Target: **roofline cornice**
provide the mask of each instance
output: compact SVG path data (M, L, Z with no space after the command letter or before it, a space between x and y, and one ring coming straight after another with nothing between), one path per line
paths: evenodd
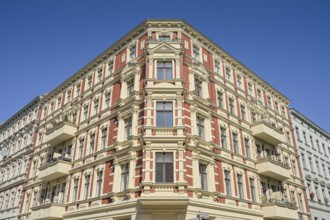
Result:
M191 25L182 19L147 19L142 22L129 32L117 41L95 58L80 69L70 77L54 89L42 100L42 103L47 102L61 91L65 89L70 86L72 81L77 80L89 71L94 68L101 64L105 60L109 58L109 57L122 49L127 43L129 41L133 39L145 31L149 28L156 27L163 27L161 26L181 28L189 35L199 41L210 50L220 56L229 63L236 68L242 70L249 76L254 79L264 87L268 87L272 90L270 91L273 95L275 93L279 97L288 105L291 101L285 96L269 84L263 80L256 74L241 63L222 48L215 43L204 35Z
M330 141L330 134L322 128L309 119L297 110L295 108L291 108L290 110L291 114L299 119L310 126L311 127L316 130L324 136Z

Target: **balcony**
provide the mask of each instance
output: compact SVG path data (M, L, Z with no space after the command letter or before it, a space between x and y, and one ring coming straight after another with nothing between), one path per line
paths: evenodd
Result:
M45 139L44 143L47 144L55 145L65 141L71 138L73 138L76 131L76 127L73 123L69 122L62 122L58 124L53 126L52 128L48 128L45 134Z
M36 220L50 220L63 219L63 214L65 211L65 206L60 204L59 204L49 203L51 204L46 204L31 208L32 212L31 213L31 219Z
M259 157L258 161L256 163L256 167L258 170L258 174L270 177L277 180L281 180L282 181L290 178L290 168L287 164L282 162L279 160L274 156L270 156L268 157Z
M285 142L283 134L283 132L275 127L271 125L267 121L263 120L252 125L251 128L253 136L254 136L265 141L266 142L271 144L276 145L280 143Z
M264 214L264 218L267 219L289 220L295 220L299 219L297 208L295 204L295 203L286 202L279 200L274 199L270 199L270 200L262 202L262 210Z
M57 160L50 163L48 163L44 165L39 168L39 179L41 179L45 181L56 179L69 174L69 169L71 169L71 164L70 159L66 159L65 161L63 160Z

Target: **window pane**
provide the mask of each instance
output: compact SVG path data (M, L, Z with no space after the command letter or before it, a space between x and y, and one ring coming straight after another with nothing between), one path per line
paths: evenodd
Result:
M165 162L166 163L173 162L173 153L166 153L164 154Z
M172 110L172 103L168 102L165 102L165 110Z
M163 164L156 164L156 182L163 182Z
M166 72L166 78L167 80L171 80L172 78L172 69L167 69Z
M165 104L161 102L157 102L156 107L157 110L163 110L163 105Z
M156 126L159 127L164 127L165 123L164 125L164 117L162 113L163 112L157 112L156 117Z
M163 162L163 153L156 153L156 162Z
M166 112L165 115L166 119L165 123L165 127L172 127L173 125L173 119L172 112Z
M165 67L168 68L172 68L172 62L165 62Z
M163 71L159 70L157 72L157 79L161 79L159 80L164 79L164 75Z
M173 163L168 163L166 165L165 163L166 175L165 179L166 177L166 182L173 182Z

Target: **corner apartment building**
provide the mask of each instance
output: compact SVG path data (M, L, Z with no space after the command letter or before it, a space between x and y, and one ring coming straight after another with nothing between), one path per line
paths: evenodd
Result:
M330 206L329 202L330 196L330 159L329 161L330 153L330 136L328 133L295 109L290 109L292 122L295 132L295 138L296 144L300 158L300 162L302 166L302 172L304 181L307 188L307 197L312 220L330 220Z
M36 130L37 137L31 160L28 182L24 194L24 200L20 220L65 219L159 220L168 219L182 220L199 218L206 219L243 219L247 220L276 219L296 220L307 219L309 214L305 198L305 192L294 141L288 108L289 100L184 20L146 20L139 25L47 95L41 102L41 118Z
M37 123L40 97L37 97L10 118L0 125L0 220L17 220L20 212L20 209L24 187L27 177L27 172L30 160L29 157L33 150L34 136L34 129Z

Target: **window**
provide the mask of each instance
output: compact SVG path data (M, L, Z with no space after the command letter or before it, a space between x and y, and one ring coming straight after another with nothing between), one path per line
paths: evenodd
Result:
M244 141L245 146L246 156L247 158L251 158L250 152L249 139L245 138Z
M250 83L248 83L248 94L252 96L253 92L251 91L253 91L252 86L252 84Z
M159 35L158 37L159 41L166 42L172 41L171 40L171 39L169 35Z
M135 58L136 58L136 45L132 45L130 48L130 58L131 60Z
M92 76L88 76L87 81L87 87L88 89L91 88L92 84Z
M162 80L172 80L173 76L172 75L172 61L157 61L157 79Z
M166 127L173 127L173 103L171 102L157 102L156 107L156 126L165 128Z
M223 108L223 93L221 91L217 91L218 105L220 108Z
M101 143L101 149L104 149L107 145L107 128L103 128L102 130Z
M215 71L216 73L220 73L220 69L221 71L220 66L220 62L216 60L215 61Z
M95 145L95 133L91 133L93 134L90 134L90 142L89 146L90 144L89 150L89 154L90 154L94 153Z
M104 106L105 104L105 109L109 108L110 106L110 102L111 92L109 91L110 92L106 92L104 96L105 96L104 99L105 101Z
M234 114L234 100L231 98L229 98L229 110L231 114Z
M80 94L80 84L77 84L76 87L76 95L79 96Z
M290 132L286 132L287 142L289 144L291 144Z
M237 174L237 182L238 186L239 196L240 199L244 199L243 183L242 176L241 174Z
M314 171L313 162L312 161L312 157L308 157L309 161L309 165L312 172Z
M97 177L96 192L96 196L100 196L101 195L102 185L103 175L103 171L98 171L97 173Z
M223 148L227 149L226 138L226 129L223 127L220 128L221 132L221 144L222 148Z
M98 71L98 81L99 83L102 79L102 74L103 76L102 72L102 68L101 67Z
M195 94L198 96L202 96L202 82L198 79L195 77Z
M275 106L274 104L275 109L275 112L278 113L279 113L278 103L279 102L275 101Z
M239 75L237 75L237 85L240 89L242 86L242 77Z
M292 160L292 172L294 176L297 176L296 161L294 160Z
M305 144L307 144L307 140L306 133L307 132L303 131L303 136Z
M83 114L83 120L86 120L88 116L88 105L84 105Z
M127 140L131 137L132 133L132 117L130 117L126 119L125 122L125 140Z
M110 76L113 72L114 66L114 61L112 60L111 59L108 63L108 73Z
M207 184L207 165L202 163L199 163L199 168L200 180L201 188L202 190L206 190L208 189Z
M285 106L282 106L282 115L285 116L286 116L286 111Z
M85 139L80 139L79 144L79 148L78 159L81 158L82 158L83 154L84 140Z
M328 176L326 174L325 166L326 165L322 164L322 169L324 177Z
M193 58L194 58L198 60L200 59L200 54L199 49L200 51L199 47L198 47L195 45L193 45Z
M61 97L59 95L57 102L57 108L58 110L61 106Z
M228 67L225 68L226 78L227 80L231 80L231 69Z
M84 194L84 199L86 200L88 197L90 182L90 175L85 175L85 179Z
M241 119L245 120L245 114L246 116L245 107L244 105L240 105L241 115Z
M121 191L123 191L127 189L128 188L129 180L129 163L126 163L121 165Z
M313 148L314 146L314 144L312 136L310 136L310 143Z
M204 139L204 119L198 116L197 117L197 121L196 119L197 123L197 129L198 135L197 133L198 137L199 137L203 139Z
M230 171L226 170L224 171L225 175L225 179L226 193L227 196L231 196L231 182L230 175Z
M253 182L255 182L253 178L248 179L250 180L250 184L251 198L254 203L256 200L255 185L255 183Z
M307 167L306 166L306 163L304 154L302 152L301 157L303 168Z
M300 192L298 195L299 203L299 207L300 211L304 211L303 204L302 194Z
M94 99L94 113L93 111L94 115L98 114L99 108L99 98L95 98L97 99Z
M319 161L317 160L315 160L317 171L319 174L320 172L319 165Z
M316 145L319 152L321 152L320 145L319 147L319 142L320 141L316 140Z
M295 127L296 135L297 139L300 140L299 129L297 126Z
M263 105L264 103L263 102L261 90L257 89L257 98Z
M77 197L78 189L79 179L74 179L73 190L72 198L73 202L76 202L77 201Z
M267 102L268 108L272 108L271 97L269 96L267 96Z
M135 95L134 94L134 80L129 80L131 81L127 82L127 91L128 97L131 96Z
M233 138L233 142L234 152L237 153L239 152L238 141L238 134L233 132L232 134Z
M171 152L159 152L161 153L156 153L156 183L172 183L174 179L173 170L174 172L173 163L173 153Z
M252 112L252 123L256 123L257 121L257 116L255 112Z

